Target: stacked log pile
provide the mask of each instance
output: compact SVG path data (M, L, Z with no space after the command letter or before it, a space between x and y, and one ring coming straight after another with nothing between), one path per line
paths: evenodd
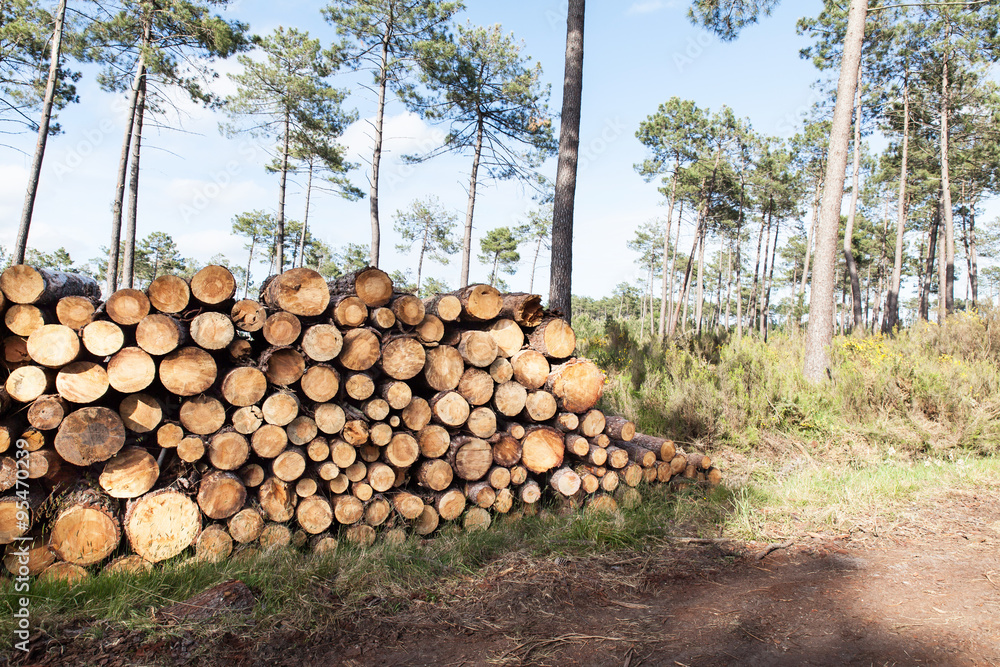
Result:
M679 452L670 440L637 434L631 421L596 410L605 377L592 361L573 357L577 338L566 321L542 309L539 295L503 294L483 284L426 299L395 292L388 274L370 267L328 283L311 268L295 268L266 281L257 300L236 298L236 281L224 266L207 266L189 280L161 275L144 291L122 288L102 303L92 278L20 265L0 275L4 380L0 401L0 543L8 546L8 569L19 570L27 555L29 573L74 578L90 565L135 569L176 556L193 545L199 559L224 559L234 550L290 544L328 551L340 538L370 544L380 529L390 541L404 538L407 531L428 536L444 521L458 521L469 530L487 527L497 514L531 510L548 493L570 506L613 506L616 489L634 488L642 482L703 481L717 485L721 477L706 455Z

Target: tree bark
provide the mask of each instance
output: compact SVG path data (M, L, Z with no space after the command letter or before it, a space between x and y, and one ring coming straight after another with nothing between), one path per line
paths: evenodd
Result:
M288 166L290 135L290 111L286 108L284 122L284 132L281 169L279 185L279 198L278 215L275 238L275 273L280 275L284 270L284 246L285 210L285 200Z
M885 307L885 313L882 325L882 333L887 334L892 333L898 322L898 301L900 288L903 257L904 239L907 211L908 146L909 130L909 96L908 79L904 77L903 103L904 107L901 166L897 214L896 234L893 269Z
M574 206L576 185L583 76L585 0L568 0L567 29L563 98L560 131L559 152L555 190L552 232L549 307L562 313L571 322L572 249Z
M392 21L387 24L382 41L380 69L379 74L379 96L374 129L375 131L372 164L372 178L370 188L370 210L372 239L370 249L370 257L369 262L371 266L378 267L379 263L380 243L380 228L378 195L381 152L382 152L384 112L387 82L388 56L389 40Z
M482 148L484 131L484 120L480 114L477 125L477 134L474 153L474 159L471 173L466 217L463 240L462 261L460 280L460 288L466 288L469 284L470 260L471 255L473 218L475 202L478 170Z
M126 216L126 232L124 246L122 285L127 288L134 288L134 274L137 213L137 201L142 130L147 86L147 79L144 75L140 83L140 88L135 113L131 152L128 210Z
M939 202L933 215L930 230L927 251L927 256L925 261L923 273L919 307L919 317L925 321L929 319L929 305L930 293L937 241L941 217L940 212L941 207Z
M305 243L308 230L308 223L310 207L311 192L314 168L314 157L308 158L308 170L307 185L305 201L305 209L301 232L297 252L298 266L303 268L304 264Z
M665 334L668 303L668 282L671 278L668 274L668 265L669 241L672 222L673 210L676 199L677 173L679 166L679 156L675 163L671 186L671 193L669 199L666 226L664 232L663 255L663 272L661 284L661 301L659 319L658 339L662 342Z
M939 264L939 291L938 324L944 325L948 314L954 312L954 264L955 244L953 212L950 183L949 150L949 124L950 102L949 79L949 58L946 53L943 65L940 118L941 176L943 220L945 227L945 241Z
M853 232L859 196L861 156L861 123L862 119L861 86L862 71L860 64L857 75L858 81L855 100L854 145L853 149L852 190L851 201L848 211L843 247L843 251L848 272L850 278L853 308L853 328L859 330L862 325L862 303L859 276L852 248L853 242Z
M817 383L827 376L829 364L829 349L833 334L833 300L835 259L843 190L843 178L846 168L851 119L851 108L857 83L857 74L860 63L868 1L864 0L851 0L831 133L830 149L817 234L817 246L810 297L810 314L805 349L804 378Z
M56 88L65 13L67 4L67 0L60 0L55 15L55 23L50 54L50 62L35 151L29 173L28 184L12 261L14 265L23 264L34 204L40 177L40 173L49 131Z

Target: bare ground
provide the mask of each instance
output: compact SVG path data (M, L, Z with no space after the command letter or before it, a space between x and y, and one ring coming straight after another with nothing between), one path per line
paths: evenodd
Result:
M338 614L336 596L329 597L334 622L311 633L249 622L237 628L176 627L155 637L109 628L101 639L82 639L79 626L35 638L30 654L15 664L56 666L193 665L333 665L356 666L465 665L672 665L1000 665L1000 499L995 491L954 491L903 512L893 525L856 528L844 536L803 532L778 545L676 540L643 552L618 552L597 557L532 559L517 553L493 562L476 575L461 579L443 595L427 595L389 605L373 598L370 609Z

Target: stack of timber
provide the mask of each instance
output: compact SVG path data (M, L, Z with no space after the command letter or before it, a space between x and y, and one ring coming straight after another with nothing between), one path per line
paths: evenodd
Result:
M396 292L387 273L370 267L329 282L310 268L295 268L266 280L257 299L236 299L237 283L225 267L208 265L188 281L175 276L157 277L145 291L122 288L100 302L97 283L89 277L17 265L0 275L3 359L0 398L0 544L8 545L7 568L21 573L26 553L29 573L71 579L85 575L88 565L137 570L194 548L197 559L215 561L241 551L291 544L325 552L342 539L368 544L380 530L388 540L433 533L442 522L459 522L469 531L488 527L496 514L531 511L546 493L571 507L615 507L615 495L645 482L720 482L708 456L680 452L670 440L637 434L631 421L596 410L606 378L592 361L574 357L576 334L564 320L542 308L539 295L502 293L484 284L425 299Z

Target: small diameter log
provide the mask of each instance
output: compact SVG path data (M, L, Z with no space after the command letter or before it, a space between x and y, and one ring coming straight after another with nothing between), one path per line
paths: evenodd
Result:
M605 380L604 374L593 362L583 359L572 359L566 363L553 367L543 386L557 399L561 409L571 413L585 413L593 408L603 395Z
M513 368L514 380L523 385L526 389L531 390L541 389L545 384L550 373L550 366L548 360L537 351L526 349L515 353L510 360Z
M374 462L367 466L367 475L365 481L375 492L382 493L391 489L394 485L396 477L395 471L389 466L378 462Z
M607 465L614 469L623 469L628 466L630 461L629 452L613 445L609 445L605 450L607 455Z
M456 390L472 405L477 406L485 405L494 396L495 382L488 372L478 368L468 368L463 372Z
M62 467L63 462L58 453L51 449L44 448L29 453L26 458L27 462L28 479L38 479L42 478L50 480L55 480L61 477ZM15 477L16 475L16 464L15 466Z
M467 483L464 488L465 495L469 502L481 508L490 508L496 499L496 491L486 480L481 482Z
M59 368L73 361L80 354L80 339L76 331L66 326L59 324L50 324L39 327L28 336L26 343L26 349L29 356L34 362L42 366L53 368Z
M333 509L328 501L324 497L317 495L310 495L300 501L296 509L296 519L298 523L307 533L315 535L327 530L333 524Z
M438 458L445 455L451 443L451 437L448 431L444 427L435 424L431 424L420 430L417 435L417 441L419 446L420 454L426 458Z
M125 429L120 417L115 411L102 407L85 407L69 414L60 425L54 441L55 449L66 462L83 467L94 463L108 460L122 449L125 441Z
M338 358L340 362L347 370L360 371L369 370L380 358L380 340L374 330L362 328L349 330L344 336L343 348Z
M525 338L523 331L519 325L514 321L510 319L499 319L488 326L487 331L496 343L500 357L505 358L511 357L523 347Z
M457 391L440 391L428 402L434 419L443 425L455 428L462 426L468 420L470 413L470 407L468 403Z
M260 366L270 383L279 386L288 386L293 384L301 378L305 371L305 361L303 355L293 348L270 348L261 355Z
M578 457L585 457L589 453L591 446L588 440L579 434L573 433L567 433L564 438L564 441L567 451Z
M591 438L603 433L606 425L606 417L602 411L595 409L591 409L584 414L580 421L579 432L586 437Z
M362 405L362 411L369 420L376 421L380 421L386 419L390 410L388 402L380 398L375 398L364 402Z
M9 331L14 335L26 337L53 319L47 310L44 311L35 305L10 305L4 314L4 322Z
M717 486L722 483L723 477L721 471L716 468L712 467L706 471L706 481L712 486Z
M189 333L195 344L204 349L213 351L224 349L231 343L235 335L235 329L231 320L225 313L209 311L198 315L191 321Z
M152 489L158 479L160 470L155 458L143 448L137 447L127 447L107 461L99 478L99 485L111 498L127 499L139 497Z
M236 290L236 282L231 272L226 267L217 265L210 265L201 269L191 278L190 287L192 297L203 304L210 305L216 305L234 297Z
M451 488L437 493L430 494L425 498L434 508L442 520L450 521L458 519L464 511L466 506L466 496L458 489Z
M332 463L342 470L347 468L355 462L357 458L357 449L353 446L346 442L338 439L331 443L330 450L330 459ZM333 479L336 475L329 477L329 479Z
M491 437L489 441L492 446L492 455L493 461L496 465L510 468L516 465L521 461L522 453L522 446L520 441L512 436L508 433L498 433Z
M528 478L528 471L524 466L518 465L510 467L511 485L518 486L524 483Z
M409 326L417 326L422 322L425 316L425 307L421 299L413 295L405 294L401 294L394 297L390 304L391 309L398 321Z
M582 482L578 474L568 467L564 467L555 471L551 476L549 480L549 485L557 492L566 497L572 496L580 490Z
M295 315L310 317L321 315L327 309L330 299L330 290L322 276L316 271L308 267L292 268L270 278L261 292L261 300L269 307L276 310L283 310Z
M147 288L146 293L151 306L161 313L170 314L180 313L186 309L190 301L191 294L189 284L181 277L170 275L162 275L153 280Z
M526 504L533 504L538 502L541 497L541 489L537 482L533 480L528 480L519 487L518 492L521 501Z
M331 324L316 324L307 328L302 339L301 346L304 353L312 360L318 362L324 362L333 360L339 355L343 347L343 335L337 327Z
M267 459L273 459L283 452L287 446L288 442L287 434L284 428L280 426L271 424L265 424L252 433L251 438L251 445L254 451L260 458Z
M141 291L129 288L116 290L105 302L104 309L109 318L116 323L123 326L130 326L138 324L150 311L150 303L147 296Z
M546 422L554 417L558 409L556 400L549 392L540 390L527 393L525 408L525 415L529 421L537 422Z
M405 426L412 431L418 431L428 424L432 418L432 414L429 403L423 398L418 396L414 396L409 404L402 410L400 415Z
M245 364L250 362L253 354L253 349L250 341L241 337L235 337L231 343L226 347L226 353L230 361L237 364Z
M121 539L121 531L117 516L116 503L91 484L82 482L60 499L50 528L49 545L60 560L82 566L88 566L102 561L116 549Z
M310 551L316 556L326 556L335 553L338 545L338 538L326 534L314 536L310 543Z
M107 357L119 351L124 343L124 333L118 325L109 321L95 321L85 326L82 331L82 341L86 350L97 357Z
M199 435L209 435L219 430L224 425L226 416L222 402L210 396L204 394L184 400L179 411L179 421L186 431Z
M374 267L368 267L341 277L332 282L328 283L330 292L337 294L356 294L368 307L377 307L386 305L393 296L393 286L391 278L383 271Z
M247 495L245 486L237 475L229 472L213 472L202 477L197 496L197 502L202 511L207 517L217 520L226 519L234 515L243 507Z
M89 578L90 575L84 567L70 563L64 562L55 562L39 575L39 582L50 583L60 582L70 586L74 586Z
M80 274L63 272L21 264L9 266L0 276L0 289L5 297L15 304L42 304L54 303L64 296L80 296L97 299L100 295L100 290L93 278Z
M424 504L419 496L403 491L398 491L391 495L391 501L393 506L396 510L404 519L411 520L417 519L423 511Z
M362 501L353 495L345 494L341 494L332 496L331 501L335 519L338 523L344 525L349 525L357 523L363 518L364 508Z
M528 337L528 344L533 349L552 359L562 359L570 357L576 348L576 336L571 326L563 318L545 318Z
M309 460L315 463L319 463L328 459L330 455L330 446L328 440L321 436L317 436L305 446L306 454Z
M69 410L69 404L59 395L42 395L35 399L27 410L27 419L33 428L45 431L57 428Z
M467 481L476 481L482 479L488 472L493 464L493 455L491 445L481 438L460 435L452 438L451 444L447 453L445 459L452 467L456 476Z
M333 320L338 326L346 328L353 328L362 326L368 318L368 308L361 299L353 295L339 295L332 298L332 314Z
M59 323L78 331L91 322L95 311L95 302L90 298L78 296L67 296L60 299L56 306L56 316Z
M344 469L343 474L352 482L361 482L367 477L367 467L363 462L357 461Z
M440 522L440 518L436 510L432 505L424 505L422 512L416 519L413 524L413 528L415 533L422 536L427 536L434 532L437 528Z
M712 467L712 460L710 456L700 453L689 452L686 456L688 465L694 467L699 470L706 470Z
M348 527L344 532L344 539L348 542L363 547L371 546L375 541L377 536L374 528L369 525L356 525Z
M102 573L107 574L112 574L123 573L130 576L137 574L150 572L152 569L152 564L135 554L122 556L111 561L102 569Z
M640 465L644 468L651 468L656 464L657 458L657 454L652 451L635 444L635 443L618 440L613 440L612 445L624 450L628 453L630 460Z
M398 380L408 380L416 376L424 369L427 357L424 347L416 338L408 336L400 336L392 338L382 346L381 355L381 367L384 373L391 378Z
M676 454L676 448L675 443L671 440L648 435L644 434L636 433L631 441L634 444L654 452L660 461L670 462Z
M313 417L319 431L328 435L334 435L341 432L346 420L344 412L341 406L331 403L325 403L314 407L314 417Z
M406 468L415 463L420 454L420 446L417 440L411 434L404 432L398 432L393 435L390 441L385 447L382 454L384 460L388 463L396 468Z
M318 433L317 427L313 419L305 415L300 415L287 425L285 429L290 443L297 446L301 446L306 444L316 437Z
M435 315L426 313L424 319L416 326L415 332L418 338L422 343L429 344L438 343L444 335L444 325L441 319Z
M289 484L274 477L268 477L258 488L258 501L264 515L268 520L281 523L293 518L297 497Z
M412 389L408 383L400 381L388 381L380 384L378 388L378 393L387 403L392 410L401 410L408 406L412 398Z
M29 540L25 540L9 548L3 559L4 566L12 576L37 576L56 561L56 556L46 543L41 535L35 535Z
M498 412L508 417L514 417L520 414L524 409L527 403L528 393L524 386L518 382L510 381L499 385L496 387L492 403Z
M370 500L365 509L364 523L369 526L376 527L384 524L389 517L392 511L392 506L387 499L381 496L375 496Z
M603 466L607 463L608 457L608 451L601 447L588 443L588 451L583 454L581 458L594 466Z
M262 329L262 334L267 342L273 346L288 346L294 344L298 339L302 330L301 322L297 316L289 312L279 311L268 316Z
M440 391L455 389L458 385L465 370L464 360L458 350L450 346L443 345L426 350L426 358L423 370L424 379L431 388Z
M497 317L503 305L503 300L498 290L491 286L479 284L466 287L453 293L459 300L462 306L462 320L477 322L484 322L492 320Z
M204 441L201 437L195 436L186 436L180 440L176 447L177 456L183 461L190 463L197 462L203 458L207 449Z
M487 368L495 361L499 353L498 345L492 335L486 331L466 331L461 334L457 347L459 353L466 363L474 367Z
M494 489L499 490L510 486L511 480L510 469L505 467L495 465L491 467L486 476L488 482Z
M634 423L622 417L614 416L607 416L604 433L614 440L631 441L636 432Z
M662 461L658 461L655 466L656 470L656 477L658 482L663 483L669 482L672 476L671 466L669 462Z
M555 427L567 434L573 432L579 427L579 416L571 412L565 412L556 415L555 422Z
M600 488L600 479L594 475L586 472L582 473L582 475L578 470L577 473L581 481L581 490L588 495L596 493Z
M450 294L441 294L424 299L425 312L436 316L443 322L452 322L457 321L461 314L462 310L462 304L457 296Z
M232 430L224 430L213 436L208 445L208 455L210 463L219 470L231 471L240 468L248 459L250 448L246 437Z
M486 407L479 407L472 410L466 422L465 427L472 435L484 439L492 437L497 432L497 419L494 411Z
M304 395L311 400L318 403L324 403L333 399L338 393L340 386L340 375L332 366L322 364L309 367L300 379L300 387Z
M344 441L355 447L359 447L365 444L369 441L370 430L366 421L362 419L349 419L345 424L340 434Z
M2 363L6 366L8 370L12 370L31 361L30 356L27 351L27 343L26 339L19 336L8 336L2 339L3 354Z
M379 307L371 310L368 316L368 321L370 325L379 329L386 330L392 328L396 322L396 316L391 309L383 307Z
M644 469L637 464L630 463L622 470L621 477L622 479L628 487L635 487L644 480Z
M259 538L265 526L265 521L261 512L254 508L250 507L240 510L228 520L227 525L228 531L233 540L241 544L247 544Z
M261 409L264 419L267 423L279 426L284 426L290 423L298 416L300 408L300 404L296 395L289 391L280 391L271 395L263 402Z
M156 438L157 445L165 449L171 449L176 448L184 436L183 429L176 423L169 422L163 424L157 429Z
M204 350L194 347L183 347L169 354L160 362L159 371L160 381L169 392L178 396L193 396L207 391L216 380L217 368L215 361L209 353ZM114 379L111 386L115 386ZM111 376L109 364L109 377Z
M220 388L223 399L231 405L239 407L251 406L260 401L266 391L267 385L267 378L260 370L248 366L228 370L223 376Z
M526 434L522 441L522 455L521 462L529 471L539 474L547 472L560 466L563 462L565 447L562 433L553 428L545 426L537 426L526 429Z
M222 526L214 524L206 527L197 538L195 545L195 558L198 562L211 563L217 563L222 562L229 558L233 550L233 539L228 531Z
M520 326L529 328L538 326L542 321L544 310L541 305L541 297L538 295L522 293L503 294L500 316L514 320Z
M500 357L491 364L488 370L492 378L496 384L502 384L510 381L513 377L513 368L509 360L504 358Z
M504 488L497 490L495 501L491 508L493 511L501 514L505 514L509 513L513 506L514 499L514 495L510 488Z
M430 489L434 491L441 491L449 487L455 475L452 466L442 459L429 459L421 462L417 467L415 477L419 486Z
M266 551L272 551L290 546L292 542L292 531L288 526L275 522L267 522L258 539L259 547Z
M263 327L267 317L266 309L257 301L250 299L243 299L235 303L230 311L230 318L234 326L241 331L250 333L260 331Z
M262 466L255 463L251 463L245 465L239 469L238 473L241 480L246 488L258 488L265 478L265 474Z
M188 338L188 327L174 317L165 314L151 313L141 320L135 330L136 345L151 355L162 356L174 351Z
M374 394L375 389L375 385L371 375L367 373L352 373L347 376L344 383L344 387L346 395L354 400L361 401L366 400Z
M155 563L176 556L195 541L202 529L202 516L196 503L182 493L169 489L163 489L145 494L128 507L124 521L125 531L134 552L147 561Z

